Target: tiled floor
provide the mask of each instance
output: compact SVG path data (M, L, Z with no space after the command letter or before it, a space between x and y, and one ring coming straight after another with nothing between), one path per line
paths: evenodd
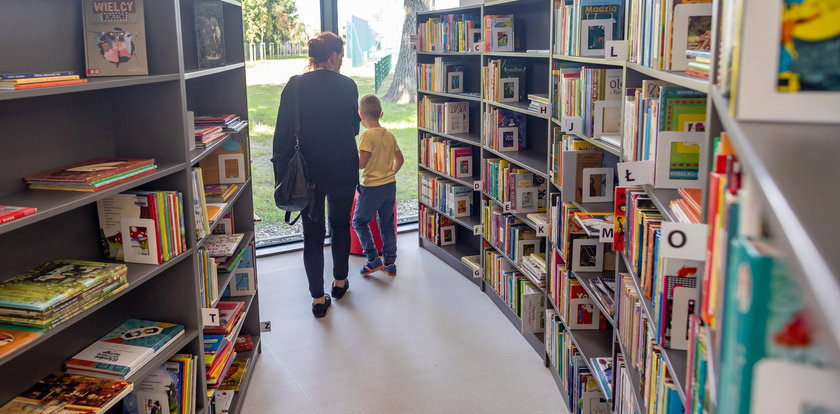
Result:
M335 301L325 319L313 319L300 253L277 256L259 260L261 319L272 321L274 331L262 335L263 352L257 364L244 407L244 413L334 413L338 414L363 413L566 413L558 390L539 357L484 293L431 254L417 246L416 233L400 234L398 266L400 273L395 279L381 273L365 279L353 274L349 293L340 301ZM361 267L363 258L351 257L351 270Z

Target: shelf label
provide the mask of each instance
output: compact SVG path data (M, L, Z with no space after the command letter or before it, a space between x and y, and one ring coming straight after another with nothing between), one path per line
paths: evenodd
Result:
M510 202L504 202L503 205L503 210L505 213L509 213L512 212L512 207Z
M415 34L410 34L409 37L409 43L411 47L411 50L416 52L418 50L419 42L419 35Z
M473 230L473 235L482 235L483 233L483 225L479 224L478 225L474 225Z
M432 43L431 46L431 52L433 52L438 53L443 52L443 43Z
M561 124L560 128L563 133L572 134L581 134L582 129L581 122L581 117L563 117L561 120Z
M602 224L599 234L599 241L603 243L612 243L614 240L614 227L613 223L608 223L606 224Z
M478 180L473 182L473 189L474 191L478 191L482 190L483 184L484 183L480 180Z
M606 56L605 55L606 60L617 61L627 61L627 52L628 48L626 40L609 40L605 42Z
M204 326L220 326L220 319L219 310L216 308L202 308L202 322Z
M483 47L483 43L481 42L474 42L472 45L472 52L481 52Z
M704 261L706 253L707 231L707 224L682 223L676 222L663 222L661 228L663 242L660 249L660 256L666 258L682 259L689 260Z
M538 108L537 108L536 112L543 116L549 116L552 112L552 106L551 104L543 103L537 103Z
M537 224L536 227L536 236L539 237L546 237L547 234L546 229L547 225L543 225Z
M476 278L481 278L482 276L482 269L480 268L478 269L474 269L473 272L473 277Z
M619 178L619 186L639 186L649 184L653 184L655 161L640 161L638 162L632 162L618 163L617 167Z
M271 332L271 321L260 321L260 332Z

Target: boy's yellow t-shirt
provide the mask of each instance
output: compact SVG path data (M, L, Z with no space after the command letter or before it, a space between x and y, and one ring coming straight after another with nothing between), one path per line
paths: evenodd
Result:
M358 149L364 151L371 153L370 157L367 164L362 173L362 185L368 187L379 186L396 181L393 165L396 152L400 151L394 135L382 127L377 127L368 129L362 133Z

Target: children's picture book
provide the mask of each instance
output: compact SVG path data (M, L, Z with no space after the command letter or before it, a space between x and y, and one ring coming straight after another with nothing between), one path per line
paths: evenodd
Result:
M612 375L613 365L611 357L594 357L589 360L594 370L593 374L595 379L598 383L600 388L604 393L607 400L612 399Z
M447 93L462 93L464 90L463 82L464 74L463 69L460 71L453 71L447 72Z
M221 334L226 335L230 333L237 321L244 308L245 302L239 301L221 301L215 306L219 310L220 326L208 326L204 327L204 334Z
M604 270L604 244L597 239L593 239L577 238L572 241L572 271L587 272L599 272Z
M0 225L28 215L35 214L38 210L34 207L28 207L14 206L0 205Z
M0 325L0 359L4 358L5 356L30 343L39 337L41 333L17 328L10 326L6 326Z
M133 218L123 218L120 225L122 238L124 260L127 262L150 264L162 264L162 259L159 254L157 226L155 220L151 219Z
M95 0L82 0L86 73L88 77L102 76L148 75L148 67L144 8L144 0L111 1Z
M126 377L145 364L165 346L184 334L184 325L136 319L130 319L119 326L65 362L65 367L71 372L94 376L104 376Z
M254 249L253 242L246 249L244 254L238 265L234 270L232 279L230 285L226 291L227 296L238 296L255 295L257 287Z
M237 357L232 363L219 387L220 390L226 390L239 391L241 383L247 370L247 368L250 358L242 357Z
M179 363L172 361L167 361L134 386L134 393L138 408L138 414L186 414L182 405L184 398L182 384L182 367Z
M244 234L213 234L209 235L205 244L206 247L212 257L226 257L234 255L236 253L236 249L244 237Z
M125 264L72 260L52 260L30 270L17 275L0 283L0 307L29 310L40 312L45 312L74 298L84 292L95 287L104 285L127 273L127 268Z
M226 65L225 49L223 5L220 1L208 0L196 0L194 4L195 27L199 69L218 67Z
M444 105L444 133L448 134L465 133L470 133L469 122L469 102L446 102Z
M117 176L123 176L142 168L154 164L154 159L124 159L96 158L81 162L56 168L25 176L24 179L28 182L43 182L64 183L89 184L95 181Z
M243 352L252 351L254 346L252 336L249 334L240 334L237 338L235 342L235 346L234 350L237 352Z
M706 175L699 173L705 171L707 147L705 143L705 132L682 132L660 131L657 143L657 148L655 170L655 187L672 189L679 188L704 188Z
M837 109L840 105L840 67L837 50L840 46L840 10L837 0L804 0L798 1L776 0L743 0L742 22L730 23L740 26L739 37L735 39L736 49L733 58L731 80L731 97L734 102L730 107L735 117L743 120L830 123L837 122Z
M623 12L624 6L621 0L579 0L579 13L575 18L579 20L579 56L605 57L606 41L622 39L624 17Z
M116 404L132 391L133 385L127 381L111 380L60 372L55 372L40 381L0 408L0 413L8 414L21 413L61 413L70 412L103 413Z
M709 51L711 46L712 13L713 3L684 3L673 6L673 24L671 40L670 61L670 71L684 71L688 69L689 62L693 60L687 56L686 51Z
M505 51L510 52L514 51L515 47L514 28L514 15L484 15L484 39L486 52L501 52Z

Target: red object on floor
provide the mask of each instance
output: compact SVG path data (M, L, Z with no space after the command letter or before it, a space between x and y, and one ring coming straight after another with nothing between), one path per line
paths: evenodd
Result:
M351 224L351 239L350 254L360 256L364 254L363 248L352 225L352 221L355 211L356 201L359 195L357 190L354 197L354 201L351 208L350 218ZM382 254L383 240L382 242L377 220L377 214L375 214L373 220L370 222L369 227L372 233L377 250L380 255ZM397 221L396 205L394 207L394 225L396 230Z

